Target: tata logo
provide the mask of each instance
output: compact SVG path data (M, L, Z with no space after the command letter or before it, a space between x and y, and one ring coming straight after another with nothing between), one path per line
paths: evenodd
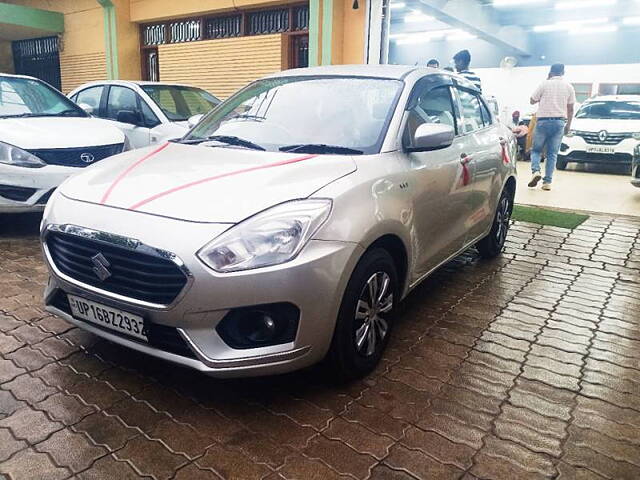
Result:
M94 162L95 158L93 154L87 152L80 154L80 160L85 163L90 163Z
M101 252L90 258L94 266L93 271L98 278L102 281L104 281L112 275L108 268L110 265L109 261L108 261Z
M601 142L603 142L607 140L608 136L608 132L604 130L603 130L598 133L598 137Z

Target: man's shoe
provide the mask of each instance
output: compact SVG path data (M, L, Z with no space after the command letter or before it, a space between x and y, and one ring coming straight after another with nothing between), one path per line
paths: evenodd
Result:
M541 190L550 191L551 189L551 184L549 183L544 183L541 188L543 189Z
M541 172L534 172L530 181L528 184L529 187L536 187L538 183L541 179L542 177L540 173Z

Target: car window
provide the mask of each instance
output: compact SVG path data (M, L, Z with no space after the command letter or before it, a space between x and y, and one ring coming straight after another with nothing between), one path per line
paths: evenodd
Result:
M404 144L410 146L415 134L416 129L421 125L427 123L448 125L456 130L456 118L450 89L447 85L433 89L425 88L423 93L418 92L418 98L413 107L409 110L407 124L404 135Z
M483 118L484 126L489 126L493 124L493 118L491 114L488 109L487 105L482 100L479 96L478 98L480 103L482 118Z
M19 116L24 117L62 116L85 117L88 115L69 99L45 83L35 79L19 77L0 77L0 118L5 117Z
M137 94L131 89L119 86L112 86L110 89L107 104L107 108L106 117L112 119L117 119L118 112L123 110L138 111Z
M94 109L94 112L97 116L100 103L100 101L104 87L102 86L95 86L83 90L78 93L74 96L74 100L77 104L82 103L89 105Z
M141 87L151 98L164 113L170 121L184 121L196 114L206 114L219 104L220 100L204 90L198 88L181 86L150 84L146 84Z
M462 133L467 134L483 128L484 124L480 101L476 95L465 90L458 89L458 92L463 116Z

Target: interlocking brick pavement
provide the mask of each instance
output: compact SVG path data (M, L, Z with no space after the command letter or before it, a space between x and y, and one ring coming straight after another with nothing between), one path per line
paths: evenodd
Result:
M369 377L348 385L336 385L319 369L272 378L220 381L132 352L73 327L43 311L41 295L48 276L37 244L37 217L0 217L0 472L12 479L185 479L465 479L639 479L640 470L640 220L595 216L573 231L520 223L513 226L504 255L494 261L482 262L471 251L442 268L410 296L395 315L396 329L380 367Z

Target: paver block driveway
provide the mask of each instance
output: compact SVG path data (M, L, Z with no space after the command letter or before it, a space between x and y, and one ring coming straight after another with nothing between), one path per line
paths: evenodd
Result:
M0 472L14 479L90 479L319 478L430 479L639 479L640 473L640 253L639 220L598 216L572 231L526 224L514 224L505 254L494 262L480 262L472 251L447 265L410 296L395 317L395 331L380 368L364 380L338 387L318 368L281 377L225 381L215 380L113 345L43 312L41 295L47 278L37 239L37 217L0 217Z

